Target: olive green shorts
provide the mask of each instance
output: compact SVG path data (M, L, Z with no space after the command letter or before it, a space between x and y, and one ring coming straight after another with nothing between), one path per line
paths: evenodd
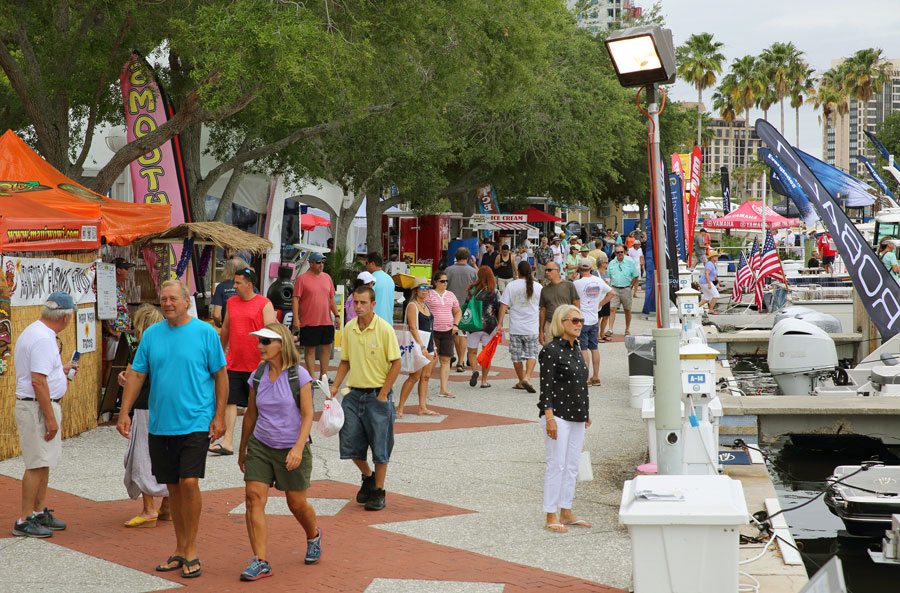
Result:
M244 476L245 482L250 481L263 482L281 491L301 491L309 489L312 466L312 460L310 442L305 443L302 461L298 467L291 471L286 470L286 458L290 449L275 449L266 445L251 435L248 441Z

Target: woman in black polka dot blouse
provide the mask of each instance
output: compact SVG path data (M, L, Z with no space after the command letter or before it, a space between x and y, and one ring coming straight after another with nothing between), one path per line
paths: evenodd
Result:
M552 341L543 347L539 355L540 369L540 398L538 404L542 426L545 432L546 457L547 463L545 475L543 509L546 514L545 528L555 532L567 532L569 527L592 527L588 521L577 518L571 510L585 429L590 426L588 387L589 371L580 350L577 340L584 323L579 308L569 304L556 308L551 325Z

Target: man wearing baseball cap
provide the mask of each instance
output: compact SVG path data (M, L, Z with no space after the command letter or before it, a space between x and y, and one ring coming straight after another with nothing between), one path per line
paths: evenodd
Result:
M15 345L14 356L16 375L16 397L15 414L25 471L22 480L22 502L21 513L13 528L13 535L41 538L51 537L54 530L64 530L67 524L55 518L45 504L50 468L56 466L61 456L61 436L59 431L62 420L60 401L66 393L68 372L78 365L73 362L62 364L62 346L57 337L69 324L74 316L76 308L73 298L67 293L59 291L49 296L41 312L41 318L28 326L20 335Z
M313 376L317 378L327 374L335 333L335 322L340 323L340 311L335 300L335 287L330 275L324 272L325 255L314 251L309 258L309 270L295 279L292 304L293 312L292 327L298 331L299 344L303 350L306 369ZM319 362L319 374L316 376L315 361L315 350L320 347Z

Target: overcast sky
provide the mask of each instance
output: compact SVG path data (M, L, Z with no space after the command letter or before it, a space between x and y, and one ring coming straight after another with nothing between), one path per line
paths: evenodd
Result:
M681 45L692 33L711 32L717 41L724 43L722 51L729 65L733 59L749 54L756 55L774 42L792 41L806 56L806 60L818 71L828 70L832 59L848 56L860 49L874 47L882 49L886 58L900 59L900 0L660 0L667 27L672 29L675 45ZM800 111L800 148L816 156L821 156L821 128L818 122L818 112L805 104ZM672 91L673 99L696 102L697 90L680 80ZM786 101L784 135L792 144L795 140L794 111ZM777 104L769 110L769 121L778 128L780 122L780 113ZM703 95L704 103L711 109L712 90L706 90ZM637 4L646 8L653 5L653 0L636 0ZM761 111L751 110L751 122L762 115Z

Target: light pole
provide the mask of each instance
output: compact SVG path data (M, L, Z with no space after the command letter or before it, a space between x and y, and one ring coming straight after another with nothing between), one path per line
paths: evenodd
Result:
M659 256L656 262L659 279L659 294L658 303L661 327L653 330L655 349L654 380L655 388L655 417L657 432L657 458L659 475L682 474L683 450L681 438L681 382L671 380L680 374L679 342L680 330L670 328L669 277L666 258L667 244L664 226L666 192L661 168L660 147L659 106L657 97L658 83L672 84L675 79L675 55L671 31L657 26L646 26L616 31L610 34L605 43L621 85L625 87L646 86L648 98L648 112L653 126L652 145L652 176L651 183L655 197L655 240Z

